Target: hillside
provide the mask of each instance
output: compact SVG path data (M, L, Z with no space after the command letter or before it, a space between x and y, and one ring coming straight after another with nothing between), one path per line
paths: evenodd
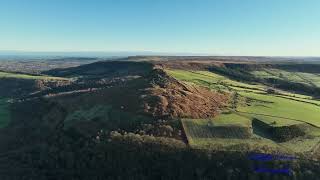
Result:
M312 159L317 162L320 158L318 155L320 139L319 120L320 102L317 98L319 72L312 66L306 65L299 67L295 65L244 62L209 60L200 61L196 57L184 61L156 58L148 61L146 56L139 60L131 57L126 60L116 61L104 61L68 68L54 69L42 72L37 75L8 72L1 72L0 81L6 86L0 86L0 143L0 154L4 155L0 160L0 164L16 173L23 169L28 172L44 169L53 172L59 171L66 176L66 169L70 169L79 174L86 169L93 168L93 172L105 177L105 174L115 175L118 168L128 167L123 172L128 176L134 166L138 172L152 164L161 166L164 172L170 171L166 163L159 163L165 159L177 164L185 174L193 172L198 173L203 170L194 170L198 165L207 170L220 170L222 176L231 172L236 176L236 169L240 169L248 177L251 173L252 161L246 157L248 153L283 154L297 157L299 161L290 162L293 171L298 175L301 171L300 166L307 167L315 174L319 168L316 163L305 163ZM271 167L279 167L279 162L270 162ZM212 163L212 169L201 165L206 163ZM145 164L140 167L138 163L142 158ZM104 166L103 172L96 169ZM41 176L46 177L47 173L40 173ZM279 81L270 81L271 77ZM224 164L218 165L224 158ZM32 169L25 169L26 164ZM35 159L32 161L25 161L25 159ZM127 158L123 162L118 159ZM188 169L187 164L194 168ZM15 168L9 164L15 164Z

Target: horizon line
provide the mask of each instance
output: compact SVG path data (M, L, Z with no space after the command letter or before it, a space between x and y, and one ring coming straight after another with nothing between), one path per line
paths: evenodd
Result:
M320 55L266 55L239 55L230 53L230 54L205 53L189 52L170 52L152 51L148 50L118 51L104 51L100 50L94 51L85 50L85 51L81 50L73 51L39 51L33 50L35 51L23 50L0 50L0 55L3 56L19 56L38 55L44 56L47 52L49 56L55 56L51 54L56 54L63 53L70 54L75 53L73 54L79 53L79 54L83 53L94 54L94 53L101 54L99 56L104 53L106 57L108 53L112 54L123 53L128 55L108 55L111 56L190 56L188 57L197 56L228 57L274 57L295 58L320 58ZM62 55L55 55L58 56L64 56ZM18 54L13 54L16 53ZM22 54L25 53L27 54Z

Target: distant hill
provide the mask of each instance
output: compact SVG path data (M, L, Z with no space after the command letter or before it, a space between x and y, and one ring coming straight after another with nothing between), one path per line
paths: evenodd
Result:
M320 63L320 57L279 57L273 56L275 57L261 56L131 56L127 59L134 60L138 60L159 61L211 61L236 62L273 62L280 63L278 62L304 63L308 62L315 63Z

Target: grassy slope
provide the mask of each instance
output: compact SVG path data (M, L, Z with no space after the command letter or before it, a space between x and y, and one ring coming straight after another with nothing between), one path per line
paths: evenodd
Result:
M182 119L182 121L185 125L190 126L197 126L203 130L196 130L196 132L192 132L192 137L196 137L198 132L202 134L201 136L206 136L206 130L208 127L209 126L213 127L214 126L233 126L250 127L251 125L251 120L247 118L234 113L229 113L231 114L222 114L217 117L210 119Z
M217 126L226 126L231 125L242 126L246 127L251 126L251 120L248 118L246 118L235 113L231 113L229 114L222 114L215 118L211 120L212 125Z
M236 151L254 151L266 153L271 153L276 152L287 153L298 152L300 153L313 151L315 146L320 142L320 130L313 127L309 127L306 131L307 135L313 138L307 138L301 137L285 142L281 143L277 143L269 139L260 136L255 134L250 138L244 139L224 138L220 138L212 137L211 130L208 125L215 119L208 120L206 119L183 119L182 123L190 145L192 148L201 149L219 150ZM246 121L242 121L243 119L239 118L240 122L235 121L234 123L227 122L234 117L234 113L230 116L225 116L221 118L214 118L218 121L222 120L222 122L226 121L228 125L232 124L235 125L239 125L239 123L246 124L243 122L247 122L250 120L246 118ZM296 121L292 121L291 123L296 123ZM284 121L287 125L288 121ZM214 122L219 124L220 122ZM231 117L229 120L228 117Z
M214 132L212 131L216 130L212 127L227 126L251 127L251 120L242 116L238 115L234 113L229 113L231 114L222 114L219 116L215 118L209 119L183 119L181 120L185 130L189 143L192 147L199 148L212 145L213 142L219 144L223 144L221 138L217 138L213 136ZM224 146L228 146L237 142L238 142L239 139L230 139L229 137L229 141L234 143L228 144L224 144ZM231 128L229 133L233 133ZM210 144L211 141L211 145Z
M9 104L7 101L7 99L1 99L0 97L0 128L7 126L7 123L8 125L10 119Z
M244 92L239 93L245 97L253 98L253 99L265 101L269 101L270 103L253 102L248 106L242 106L238 107L238 111L244 112L269 115L293 119L304 121L320 127L320 107L312 104L301 102L296 101L283 98L265 94L250 93ZM284 120L280 120L279 124L285 124ZM274 119L269 117L264 117L267 119ZM292 121L288 121L289 124L292 124Z
M305 95L301 95L301 97L300 97L295 94L296 95L284 94L278 94L280 95L275 95L275 96L284 98L292 100L294 100L307 103L314 104L320 106L320 101L318 100L314 100L308 97L302 97Z
M10 78L27 79L36 79L34 80L38 79L51 80L66 80L66 78L55 77L49 76L37 76L24 74L12 73L4 72L0 72L0 78Z
M212 129L207 125L213 122L216 123L239 125L239 124L244 125L250 120L234 114L230 114L228 115L223 115L223 117L218 117L214 119L182 119L182 122L189 144L192 148L201 149L221 150L236 151L252 151L269 152L273 152L277 151L286 152L287 150L278 145L274 142L270 140L261 138L254 137L247 139L221 138L212 137L211 132ZM228 117L232 119L236 117L238 121L230 123ZM216 119L219 122L215 122Z
M309 85L313 86L320 87L320 76L319 74L315 74L299 72L291 72L283 70L277 69L262 69L264 70L254 71L251 73L257 77L265 79L266 78L274 78L291 81Z
M253 85L235 81L223 76L209 72L200 71L166 70L169 74L179 80L190 82L216 90L218 89L227 91L238 92L239 96L237 100L239 110L252 113L258 113L284 117L295 119L300 119L304 121L315 125L320 126L320 101L313 100L308 96L281 91L276 95L267 94L265 91L268 87L261 85ZM183 126L191 147L198 148L222 150L251 151L260 151L265 153L269 153L277 151L284 152L311 152L319 142L320 138L319 133L319 129L310 126L306 132L311 138L300 137L283 143L278 143L254 133L253 137L248 139L235 139L210 137L211 129L207 127L213 120L203 120L189 119L182 121ZM282 118L278 118L267 116L256 115L245 113L238 113L247 118L235 118L234 113L228 116L222 115L215 118L217 124L224 124L231 120L233 124L239 125L244 124L249 120L253 118L257 118L266 122L274 126L286 126L296 124L301 124L302 122ZM251 101L247 102L244 100L249 97Z
M319 101L308 99L311 97L304 96L302 95L284 92L281 92L281 95L274 95L266 94L264 91L267 87L260 85L247 84L245 83L235 81L223 76L214 73L203 71L199 71L191 72L193 71L175 70L166 70L170 75L180 80L191 82L214 89L222 89L221 86L222 86L224 90L236 91L242 96L255 99L258 101L250 102L250 106L238 107L238 110L251 113L256 113L282 117L301 120L315 125L320 127L320 107L313 104L320 104ZM286 120L281 120L277 118L266 117L264 118L273 121L279 121L278 125L285 125ZM288 119L288 125L296 122ZM262 103L258 100L267 101L271 103ZM283 97L276 97L281 96Z
M265 88L262 85L248 84L232 80L220 75L206 71L195 71L175 70L166 70L170 75L180 80L190 82L197 83L195 84L206 86L211 88L214 89L218 87L224 87L224 89L234 88L238 88L254 90L259 90L261 91Z

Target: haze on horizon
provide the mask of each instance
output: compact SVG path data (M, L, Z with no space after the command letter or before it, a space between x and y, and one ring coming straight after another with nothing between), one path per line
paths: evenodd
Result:
M220 1L214 0L164 0L158 1L140 0L98 1L72 0L68 1L60 0L53 1L47 0L32 0L28 1L10 0L2 0L0 4L0 51L55 52L158 52L173 54L185 53L190 54L219 55L262 56L320 56L320 26L319 22L320 16L320 1L316 0L303 1L299 0L273 0L265 1L247 0L243 1L233 0Z

